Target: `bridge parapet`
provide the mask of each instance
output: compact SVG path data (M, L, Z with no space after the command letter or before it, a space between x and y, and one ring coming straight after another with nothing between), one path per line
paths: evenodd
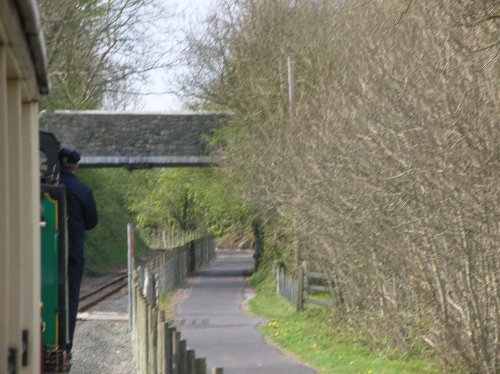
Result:
M123 166L135 168L162 166L209 166L215 162L208 152L208 140L214 130L220 127L229 114L223 113L200 112L184 113L146 113L91 111L56 111L42 114L40 118L42 125L42 130L53 133L60 142L61 146L75 149L83 155L79 165L90 167L116 167Z

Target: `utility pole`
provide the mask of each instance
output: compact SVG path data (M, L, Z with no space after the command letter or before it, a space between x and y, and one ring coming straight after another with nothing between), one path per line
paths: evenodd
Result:
M288 70L289 106L289 112L291 128L290 131L294 133L297 129L296 114L296 104L295 81L295 61L289 55L287 60ZM294 234L294 246L293 244L295 261L297 269L298 269L300 265L299 246L299 238L298 234L296 218L292 209L293 226Z
M295 104L296 100L295 89L295 61L289 56L287 60L288 68L288 77L289 99L289 109L290 121L292 129L296 129L296 111Z

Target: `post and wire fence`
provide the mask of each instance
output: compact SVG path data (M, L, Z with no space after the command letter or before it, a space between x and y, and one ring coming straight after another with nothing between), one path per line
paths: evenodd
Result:
M134 228L130 223L127 227L129 250L129 326L131 331L134 357L138 374L207 374L206 358L197 358L194 350L188 348L186 340L182 339L180 333L167 319L164 312L160 310L159 300L161 295L176 288L183 283L187 276L209 262L215 255L215 241L213 237L207 236L200 237L184 236L185 241L169 248L165 248L164 253L156 257L140 267L134 268ZM223 374L223 368L212 368L211 374Z

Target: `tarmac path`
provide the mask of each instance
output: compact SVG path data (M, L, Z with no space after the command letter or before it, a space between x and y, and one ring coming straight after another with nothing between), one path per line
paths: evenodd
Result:
M217 256L206 269L195 275L188 283L188 296L177 306L176 313L178 317L176 321L182 337L190 348L195 349L197 357L207 357L207 368L224 367L224 374L309 374L317 372L299 363L265 342L261 332L257 329L258 325L265 322L263 319L251 316L243 310L243 306L249 294L246 289L244 273L253 267L252 253L245 251L218 251Z

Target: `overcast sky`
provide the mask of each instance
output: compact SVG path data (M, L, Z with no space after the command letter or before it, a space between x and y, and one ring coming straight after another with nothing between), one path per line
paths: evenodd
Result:
M177 10L180 15L168 21L172 25L181 29L189 28L192 29L200 28L203 20L215 6L216 0L167 0L171 3L174 3ZM142 97L136 109L149 112L154 111L178 112L183 110L181 101L174 94L157 94L153 95L146 95ZM164 92L170 90L169 82L173 80L175 75L180 68L167 70L161 69L154 71L151 75L151 85L147 87L141 87L141 91L152 92Z

